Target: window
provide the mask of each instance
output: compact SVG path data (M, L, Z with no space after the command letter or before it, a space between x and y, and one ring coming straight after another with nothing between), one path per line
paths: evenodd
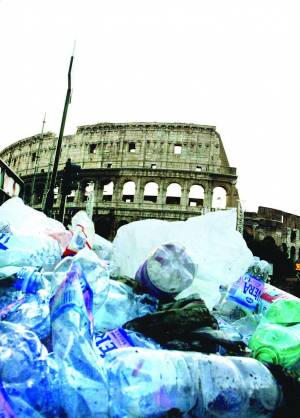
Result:
M176 144L175 146L174 144L174 154L178 155L181 154L182 150L182 146L180 144Z
M96 153L96 150L97 144L90 144L89 147L89 153L94 154Z
M197 172L201 172L202 171L202 167L200 166L196 166L196 170Z
M112 167L112 163L108 163L107 166L107 168L111 168Z
M114 184L115 183L111 182L105 185L104 184L103 191L103 201L108 202L108 201L112 201L113 192L114 188Z
M32 161L33 163L36 159L36 155L35 151L32 155Z
M124 184L122 194L122 201L126 203L129 203L134 202L135 190L135 184L133 181L129 181Z
M151 168L154 169L158 168L157 167L157 166L154 162L152 165L151 163Z
M136 151L136 146L134 142L130 142L128 145L128 151L132 153L135 153Z

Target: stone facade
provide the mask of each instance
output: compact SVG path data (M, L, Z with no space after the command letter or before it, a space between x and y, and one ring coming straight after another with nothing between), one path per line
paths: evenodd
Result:
M184 220L191 216L198 215L206 211L238 206L238 193L235 185L237 180L236 169L230 166L220 136L214 126L177 123L101 123L79 127L75 135L63 137L57 184L59 188L61 172L68 158L82 167L80 186L67 200L66 216L70 217L77 209L84 209L90 188L92 182L94 189L94 202L93 217L97 231L105 236L113 236L119 226L131 221L149 218L156 218L170 220ZM0 153L0 157L20 175L25 183L25 201L37 208L41 208L49 178L48 174L52 167L57 139L53 133L46 133L21 140L7 147ZM57 212L59 204L59 195L53 208Z
M259 207L257 212L245 212L244 217L244 226L246 231L256 239L261 240L267 237L272 237L277 245L282 247L282 248L287 254L290 259L294 262L300 259L300 216L284 212L271 208L263 207Z

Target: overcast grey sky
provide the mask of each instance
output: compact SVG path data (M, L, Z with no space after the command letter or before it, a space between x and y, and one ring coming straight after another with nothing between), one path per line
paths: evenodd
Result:
M105 0L0 0L0 47L1 55L0 78L0 96L1 116L0 131L1 149L18 140L41 132L43 115L47 111L46 130L58 134L67 85L67 72L74 39L77 41L72 79L73 95L64 133L74 134L77 126L105 121L115 122L144 121L186 122L215 125L222 138L231 166L237 167L239 192L245 210L255 210L259 205L272 207L300 215L299 190L300 116L300 1L294 0Z

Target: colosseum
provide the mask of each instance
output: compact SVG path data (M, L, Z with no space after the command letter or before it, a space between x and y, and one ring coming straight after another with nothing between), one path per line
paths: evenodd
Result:
M68 158L82 168L80 178L79 187L67 197L66 212L66 222L70 222L70 218L77 210L86 208L87 203L93 194L93 216L96 232L111 239L120 226L132 221L149 218L156 218L168 220L181 220L213 210L238 206L239 199L236 184L237 179L236 168L230 167L221 138L214 126L178 123L100 123L98 124L78 127L75 135L63 136L53 214L57 217L60 200L59 192L61 173ZM53 164L57 138L53 133L49 132L23 139L7 147L0 153L0 157L25 181L25 201L37 209L42 209Z

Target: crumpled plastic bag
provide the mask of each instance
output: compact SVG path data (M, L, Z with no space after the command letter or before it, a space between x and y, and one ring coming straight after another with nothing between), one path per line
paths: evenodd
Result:
M192 294L199 294L210 310L220 298L219 285L229 285L238 279L241 275L245 273L253 257L240 233L236 231L236 209L222 211L212 212L205 215L190 218L186 221L171 222L151 219L134 222L123 226L119 229L113 243L113 255L112 259L120 268L120 274L134 277L136 271L150 253L162 244L169 242L177 242L185 246L192 255L197 264L197 275L192 285L181 293L177 298L186 297Z
M48 217L42 212L34 209L29 206L25 205L22 199L18 197L14 197L9 199L0 206L0 215L2 230L6 225L6 229L1 232L11 232L12 234L25 235L46 235L58 241L63 251L70 241L72 235L71 232L66 229L62 223L54 219Z
M85 211L81 210L74 215L71 222L72 224L71 229L72 233L72 237L70 242L65 251L64 255L74 255L80 250L86 247L90 249L92 248L94 243L95 237L95 231L93 223Z

